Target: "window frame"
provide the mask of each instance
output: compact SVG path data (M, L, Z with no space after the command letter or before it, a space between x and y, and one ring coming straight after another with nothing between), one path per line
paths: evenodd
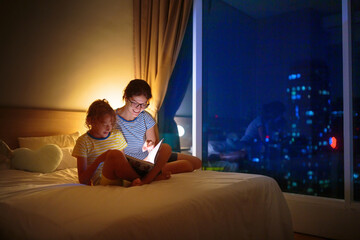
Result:
M355 202L353 198L353 147L352 90L352 70L351 25L351 0L342 0L342 25L343 81L344 139L344 199L337 199L311 196L289 193L283 193L286 199L292 216L294 231L331 238L340 239L351 239L360 238L360 229L357 225L360 221L360 202ZM193 102L193 155L202 158L202 73L202 0L194 0L193 5L193 90L192 94Z

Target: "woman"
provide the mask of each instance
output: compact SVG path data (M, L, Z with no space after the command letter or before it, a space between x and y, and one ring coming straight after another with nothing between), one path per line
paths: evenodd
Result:
M157 137L158 135L155 121L148 112L144 111L149 105L149 101L152 96L150 87L146 81L139 79L134 79L125 87L123 98L126 103L123 107L116 109L116 128L121 130L128 144L124 150L125 154L140 159L144 159L148 156L148 151L151 151L158 141ZM178 153L173 153L169 154L170 146L167 144L162 144L159 153L158 158L168 157L167 163L162 169L163 172L171 172L172 174L184 172L190 172L201 167L201 161L199 158L189 155Z

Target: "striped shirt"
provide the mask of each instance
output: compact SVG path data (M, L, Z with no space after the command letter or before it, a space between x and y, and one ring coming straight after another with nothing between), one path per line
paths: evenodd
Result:
M87 166L91 165L95 160L100 155L108 150L112 150L116 149L122 151L127 145L127 144L121 132L117 129L113 129L106 138L96 138L92 136L88 133L83 134L77 139L72 155L75 157L83 157L87 158ZM101 163L97 169L92 179L93 184L98 183L101 177L103 163Z
M146 158L148 154L148 151L142 152L142 147L146 139L146 131L151 128L155 125L155 121L149 113L143 110L134 120L128 121L123 118L117 114L116 121L116 128L122 131L127 143L127 147L124 150L125 154L142 160Z

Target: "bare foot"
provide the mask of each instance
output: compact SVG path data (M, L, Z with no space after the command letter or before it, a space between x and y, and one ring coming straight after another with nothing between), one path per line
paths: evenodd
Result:
M168 171L163 172L165 171L161 172L162 173L158 175L154 180L166 180L170 178L171 177L171 173L172 172Z
M133 180L129 186L129 187L136 186L141 186L142 184L142 182L140 178L135 178L137 179Z

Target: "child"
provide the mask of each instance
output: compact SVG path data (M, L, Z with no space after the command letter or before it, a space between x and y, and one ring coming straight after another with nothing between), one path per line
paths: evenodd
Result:
M170 177L168 173L158 175L162 167L166 162L159 161L149 173L149 177L145 176L142 180L131 166L124 155L123 150L127 145L122 133L118 130L113 128L116 116L114 111L106 100L97 100L92 103L87 111L86 124L89 128L88 132L79 137L74 148L72 155L77 158L78 177L80 183L90 185L111 185L136 186L149 183L155 179L166 179Z

